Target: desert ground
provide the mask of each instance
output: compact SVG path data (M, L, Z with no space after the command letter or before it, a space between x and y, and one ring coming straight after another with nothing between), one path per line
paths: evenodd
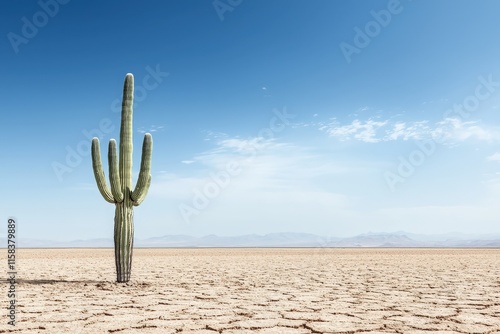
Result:
M113 249L21 249L17 251L18 310L16 327L8 325L7 310L2 306L5 316L1 317L0 333L130 333L235 334L382 333L434 334L475 333L500 333L500 249L310 249L135 249L131 282L126 284L115 283ZM7 307L7 286L5 282L0 302Z

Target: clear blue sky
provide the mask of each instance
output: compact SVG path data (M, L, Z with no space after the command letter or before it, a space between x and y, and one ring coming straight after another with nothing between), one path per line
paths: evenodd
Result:
M137 176L143 132L153 134L152 187L144 203L135 209L135 237L142 238L172 234L217 235L261 234L284 231L347 237L359 233L403 230L416 233L473 232L500 233L500 46L499 1L361 1L233 0L133 1L0 1L2 121L1 154L2 217L15 216L19 221L19 237L64 240L112 237L114 208L101 197L94 180L88 148L90 138L103 123L101 149L105 159L109 138L118 138L120 117L116 106L121 97L124 75L130 71L136 78L136 105L134 111L134 182Z

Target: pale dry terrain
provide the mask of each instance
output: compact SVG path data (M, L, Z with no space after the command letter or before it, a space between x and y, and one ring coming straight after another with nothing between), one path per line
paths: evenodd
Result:
M132 278L129 284L114 284L114 258L112 249L84 249L18 250L18 324L14 327L7 325L7 316L1 316L0 333L164 333L235 334L258 333L295 334L318 333L404 333L413 334L431 332L435 334L472 333L500 333L500 249L453 250L436 249L135 249ZM7 287L4 282L0 298L3 312L7 314Z

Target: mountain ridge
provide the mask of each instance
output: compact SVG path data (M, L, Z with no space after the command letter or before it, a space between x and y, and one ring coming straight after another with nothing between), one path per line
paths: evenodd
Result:
M400 231L395 232L369 232L349 237L328 237L307 233L286 232L261 235L257 234L250 234L234 236L219 236L214 234L197 237L182 234L161 236L143 239L136 239L134 243L136 248L185 248L208 247L294 247L320 248L351 247L396 247L405 248L409 247L452 248L500 248L500 233L490 234L467 234L454 232L443 234L417 234ZM56 241L33 239L20 239L17 244L18 248L106 248L113 247L113 240L109 238L66 241ZM1 248L5 248L2 242Z

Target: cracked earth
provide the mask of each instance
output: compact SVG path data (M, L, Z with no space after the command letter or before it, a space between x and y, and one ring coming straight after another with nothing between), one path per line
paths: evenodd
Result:
M7 324L7 310L2 306L0 333L107 333L128 334L132 333L265 334L354 333L456 334L461 333L500 334L500 249L135 249L131 282L124 284L115 283L113 249L53 249L39 250L20 249L17 254L18 306L17 323L15 327ZM7 306L7 285L4 279L0 301Z

